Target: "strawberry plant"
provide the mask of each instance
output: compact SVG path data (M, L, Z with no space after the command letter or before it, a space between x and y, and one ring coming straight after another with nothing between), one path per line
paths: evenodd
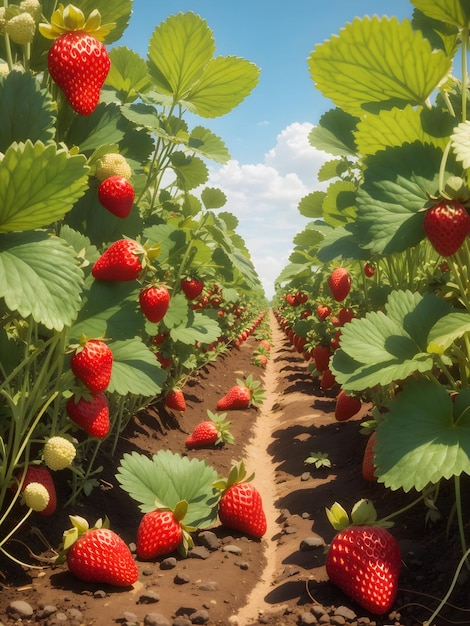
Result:
M325 190L312 192L300 201L299 212L312 220L294 239L294 251L277 281L276 305L278 320L288 329L307 338L308 349L320 346L330 349L328 369L339 387L338 408L340 419L349 414L339 411L346 395L371 401L377 428L374 437L372 472L369 457L367 474L392 490L423 491L453 482L460 539L465 554L466 546L462 509L461 475L470 473L467 427L470 352L467 338L470 310L468 287L470 203L469 182L467 71L469 9L464 2L433 2L426 0L411 0L414 10L411 19L376 17L355 18L339 34L316 46L308 58L309 73L319 91L334 104L310 133L310 144L332 155L319 172L319 181L327 183ZM345 306L355 313L334 332L339 313L332 277L337 268L347 268L351 281ZM316 320L289 305L289 293L305 290L316 305ZM451 73L459 56L461 72L457 77ZM355 61L350 64L350 49L355 49Z
M15 478L25 467L39 467L43 453L49 458L48 441L76 439L74 460L63 469L71 474L71 501L91 490L101 469L95 465L102 439L113 436L115 446L121 430L138 409L159 398L231 343L235 307L264 301L261 285L242 239L237 233L237 218L221 210L227 200L219 189L204 187L208 177L207 159L223 164L231 157L223 141L202 124L190 128L185 118L189 111L204 120L225 114L247 97L258 81L258 67L238 57L214 57L215 43L207 23L192 12L176 14L154 28L146 59L118 43L132 11L132 0L124 0L117 5L101 0L78 0L72 5L33 2L10 4L2 16L0 57L5 60L0 77L0 114L10 121L0 129L0 276L0 460L0 551L14 530L10 526L11 512L21 498L22 485ZM208 308L194 309L182 290L182 278L195 275L203 282L223 285ZM155 313L155 298L146 297L142 311L139 295L149 285L167 285L172 297L164 316ZM106 346L106 368L93 366L87 352L92 343ZM166 334L165 358L172 360L164 370L157 359L152 339L159 334ZM228 313L224 328L216 308L223 305ZM221 85L215 78L222 72L232 79ZM215 347L206 353L195 344ZM201 49L193 49L193 40L201 41ZM13 500L6 498L16 484Z

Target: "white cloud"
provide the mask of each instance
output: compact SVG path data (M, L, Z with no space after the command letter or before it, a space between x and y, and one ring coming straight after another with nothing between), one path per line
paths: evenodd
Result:
M263 284L268 297L272 297L274 291L273 282L288 262L288 258L293 246L293 237L304 228L309 221L299 214L297 207L300 199L312 191L320 188L317 178L318 168L330 157L324 153L313 148L308 142L308 135L312 127L309 123L294 123L283 130L277 137L275 146L266 154L263 162L255 164L242 164L233 160L221 167L211 171L209 185L221 188L227 196L227 204L223 208L239 218L239 226L237 231L244 239L252 257L253 262Z

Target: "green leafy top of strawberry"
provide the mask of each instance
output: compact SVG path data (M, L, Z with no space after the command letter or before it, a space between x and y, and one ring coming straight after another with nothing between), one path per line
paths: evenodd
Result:
M48 39L55 39L68 32L75 31L82 31L93 35L98 41L102 42L109 33L113 30L116 25L115 23L101 24L101 17L100 12L96 9L91 12L87 19L81 10L72 4L68 4L65 8L63 4L59 4L58 8L53 12L50 23L43 23L39 24L39 30L44 37Z
M330 508L326 508L326 514L329 521L335 530L342 530L352 525L360 525L379 526L385 528L389 528L393 526L393 522L386 519L378 520L376 508L371 501L367 499L362 499L355 503L351 511L351 516L349 516L345 509L336 501Z

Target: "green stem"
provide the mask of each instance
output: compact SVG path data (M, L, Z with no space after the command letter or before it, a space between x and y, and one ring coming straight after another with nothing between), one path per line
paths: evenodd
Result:
M462 508L461 485L460 476L456 475L454 478L455 491L456 509L459 531L460 539L462 548L462 552L465 554L467 551L466 540L464 530L464 524L462 512ZM466 567L470 570L470 564L465 560Z
M389 521L405 512L421 502L427 497L424 493L421 493L419 497L410 503L406 505L400 509L383 518L379 520L378 524Z

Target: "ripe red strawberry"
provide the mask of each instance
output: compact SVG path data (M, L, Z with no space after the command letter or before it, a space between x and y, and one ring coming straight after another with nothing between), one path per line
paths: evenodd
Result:
M184 394L181 389L172 389L166 394L165 399L165 403L167 407L179 411L186 411L186 403Z
M137 279L143 270L143 265L142 261L145 255L145 249L137 242L130 239L120 239L113 243L100 257L95 263L92 268L92 274L95 279L113 281L131 281Z
M208 415L210 419L199 423L193 430L190 436L186 438L185 443L186 447L191 448L198 448L206 446L215 445L222 443L233 443L234 439L229 430L231 422L225 421L226 413L220 415L216 415L208 411Z
M312 357L314 361L316 369L320 372L322 372L327 369L328 369L330 356L330 351L328 347L323 345L317 345L312 351Z
M335 417L337 421L347 421L352 417L359 412L362 406L362 403L359 397L350 395L343 389L339 393L337 397L336 405L335 410Z
M259 345L261 347L268 352L270 351L271 347L271 345L269 341L265 339L261 339L263 340L260 340Z
M140 307L146 318L153 323L159 323L164 317L168 310L170 303L170 295L168 289L163 285L158 286L154 285L149 285L140 291L139 298Z
M236 385L232 386L226 394L217 402L217 410L224 411L234 409L246 409L253 405L261 404L264 400L264 391L259 388L261 383L253 379L253 375L249 374L244 381L241 379L236 379Z
M132 184L124 177L116 175L107 178L98 186L98 199L102 206L118 217L123 218L128 217L132 210L135 194Z
M401 565L401 556L398 543L387 529L376 526L365 525L361 526L351 526L338 532L333 539L328 551L325 564L327 573L331 581L361 606L372 613L379 615L389 612L393 605L398 591L398 582Z
M110 69L110 60L104 45L89 33L81 30L75 30L64 33L55 40L48 53L48 67L51 76L64 93L70 105L76 113L86 116L91 114L95 109L99 101L101 89Z
M369 278L375 275L375 268L370 262L366 262L363 267L364 272L365 276Z
M47 507L37 513L44 516L52 515L55 511L57 506L57 498L55 486L51 473L46 467L40 466L30 465L26 470L21 490L23 491L30 483L38 483L43 485L47 489L49 496L49 501ZM24 472L20 472L16 479L20 482ZM14 485L12 490L16 491L16 485Z
M183 529L179 521L175 516L173 510L163 509L157 509L144 515L139 525L137 532L136 549L137 555L140 559L147 560L171 553L177 549L183 538Z
M346 298L350 291L351 285L351 279L348 270L343 267L339 267L334 269L327 281L328 286L334 299L339 302L341 302Z
M329 306L325 305L318 305L316 309L317 315L319 319L319 320L323 321L331 315L331 309Z
M103 340L94 339L86 341L83 346L77 349L71 358L71 369L74 374L87 388L93 394L97 394L104 391L108 387L111 377L112 372L113 354L111 350Z
M138 570L130 549L122 539L115 532L105 527L96 527L83 531L87 526L86 521L78 517L70 516L75 528L75 534L79 535L78 539L67 549L66 556L67 564L70 572L83 581L109 584L114 586L125 587L134 584L138 578ZM73 530L64 532L64 545L67 545L66 534L74 532ZM77 524L82 528L77 529ZM75 520L80 520L76 524Z
M367 442L364 452L362 466L362 474L364 479L370 482L374 482L377 481L377 476L375 476L375 472L376 468L375 464L374 459L376 440L376 431L374 430L370 436Z
M457 201L443 199L425 212L423 224L423 228L426 235L431 244L438 253L443 256L450 256L456 253L463 243L470 232L470 216L464 206Z
M249 389L244 384L240 384L231 387L225 396L222 397L217 403L217 410L245 409L249 408L251 401L251 394Z
M246 477L246 472L242 461L239 465L232 467L228 479L224 481L217 481L216 486L223 489L218 512L220 521L225 527L245 533L256 538L261 538L267 531L267 522L262 503L261 495L251 482L254 476Z
M162 368L165 369L169 368L172 364L173 360L171 356L165 357L162 353L158 352L157 351L156 356L156 357Z
M320 381L320 386L322 390L328 390L335 386L336 382L336 380L333 374L329 368L326 368L322 373L322 375Z
M194 277L186 277L181 280L180 286L183 292L188 300L193 300L197 298L202 292L204 288L204 282Z
M70 418L84 430L89 436L102 439L108 434L110 429L109 408L107 396L102 392L95 395L89 400L83 397L72 396L67 402L66 407L67 412Z
M352 309L343 307L341 307L338 313L339 325L342 326L347 323L351 321L355 316L355 315Z

